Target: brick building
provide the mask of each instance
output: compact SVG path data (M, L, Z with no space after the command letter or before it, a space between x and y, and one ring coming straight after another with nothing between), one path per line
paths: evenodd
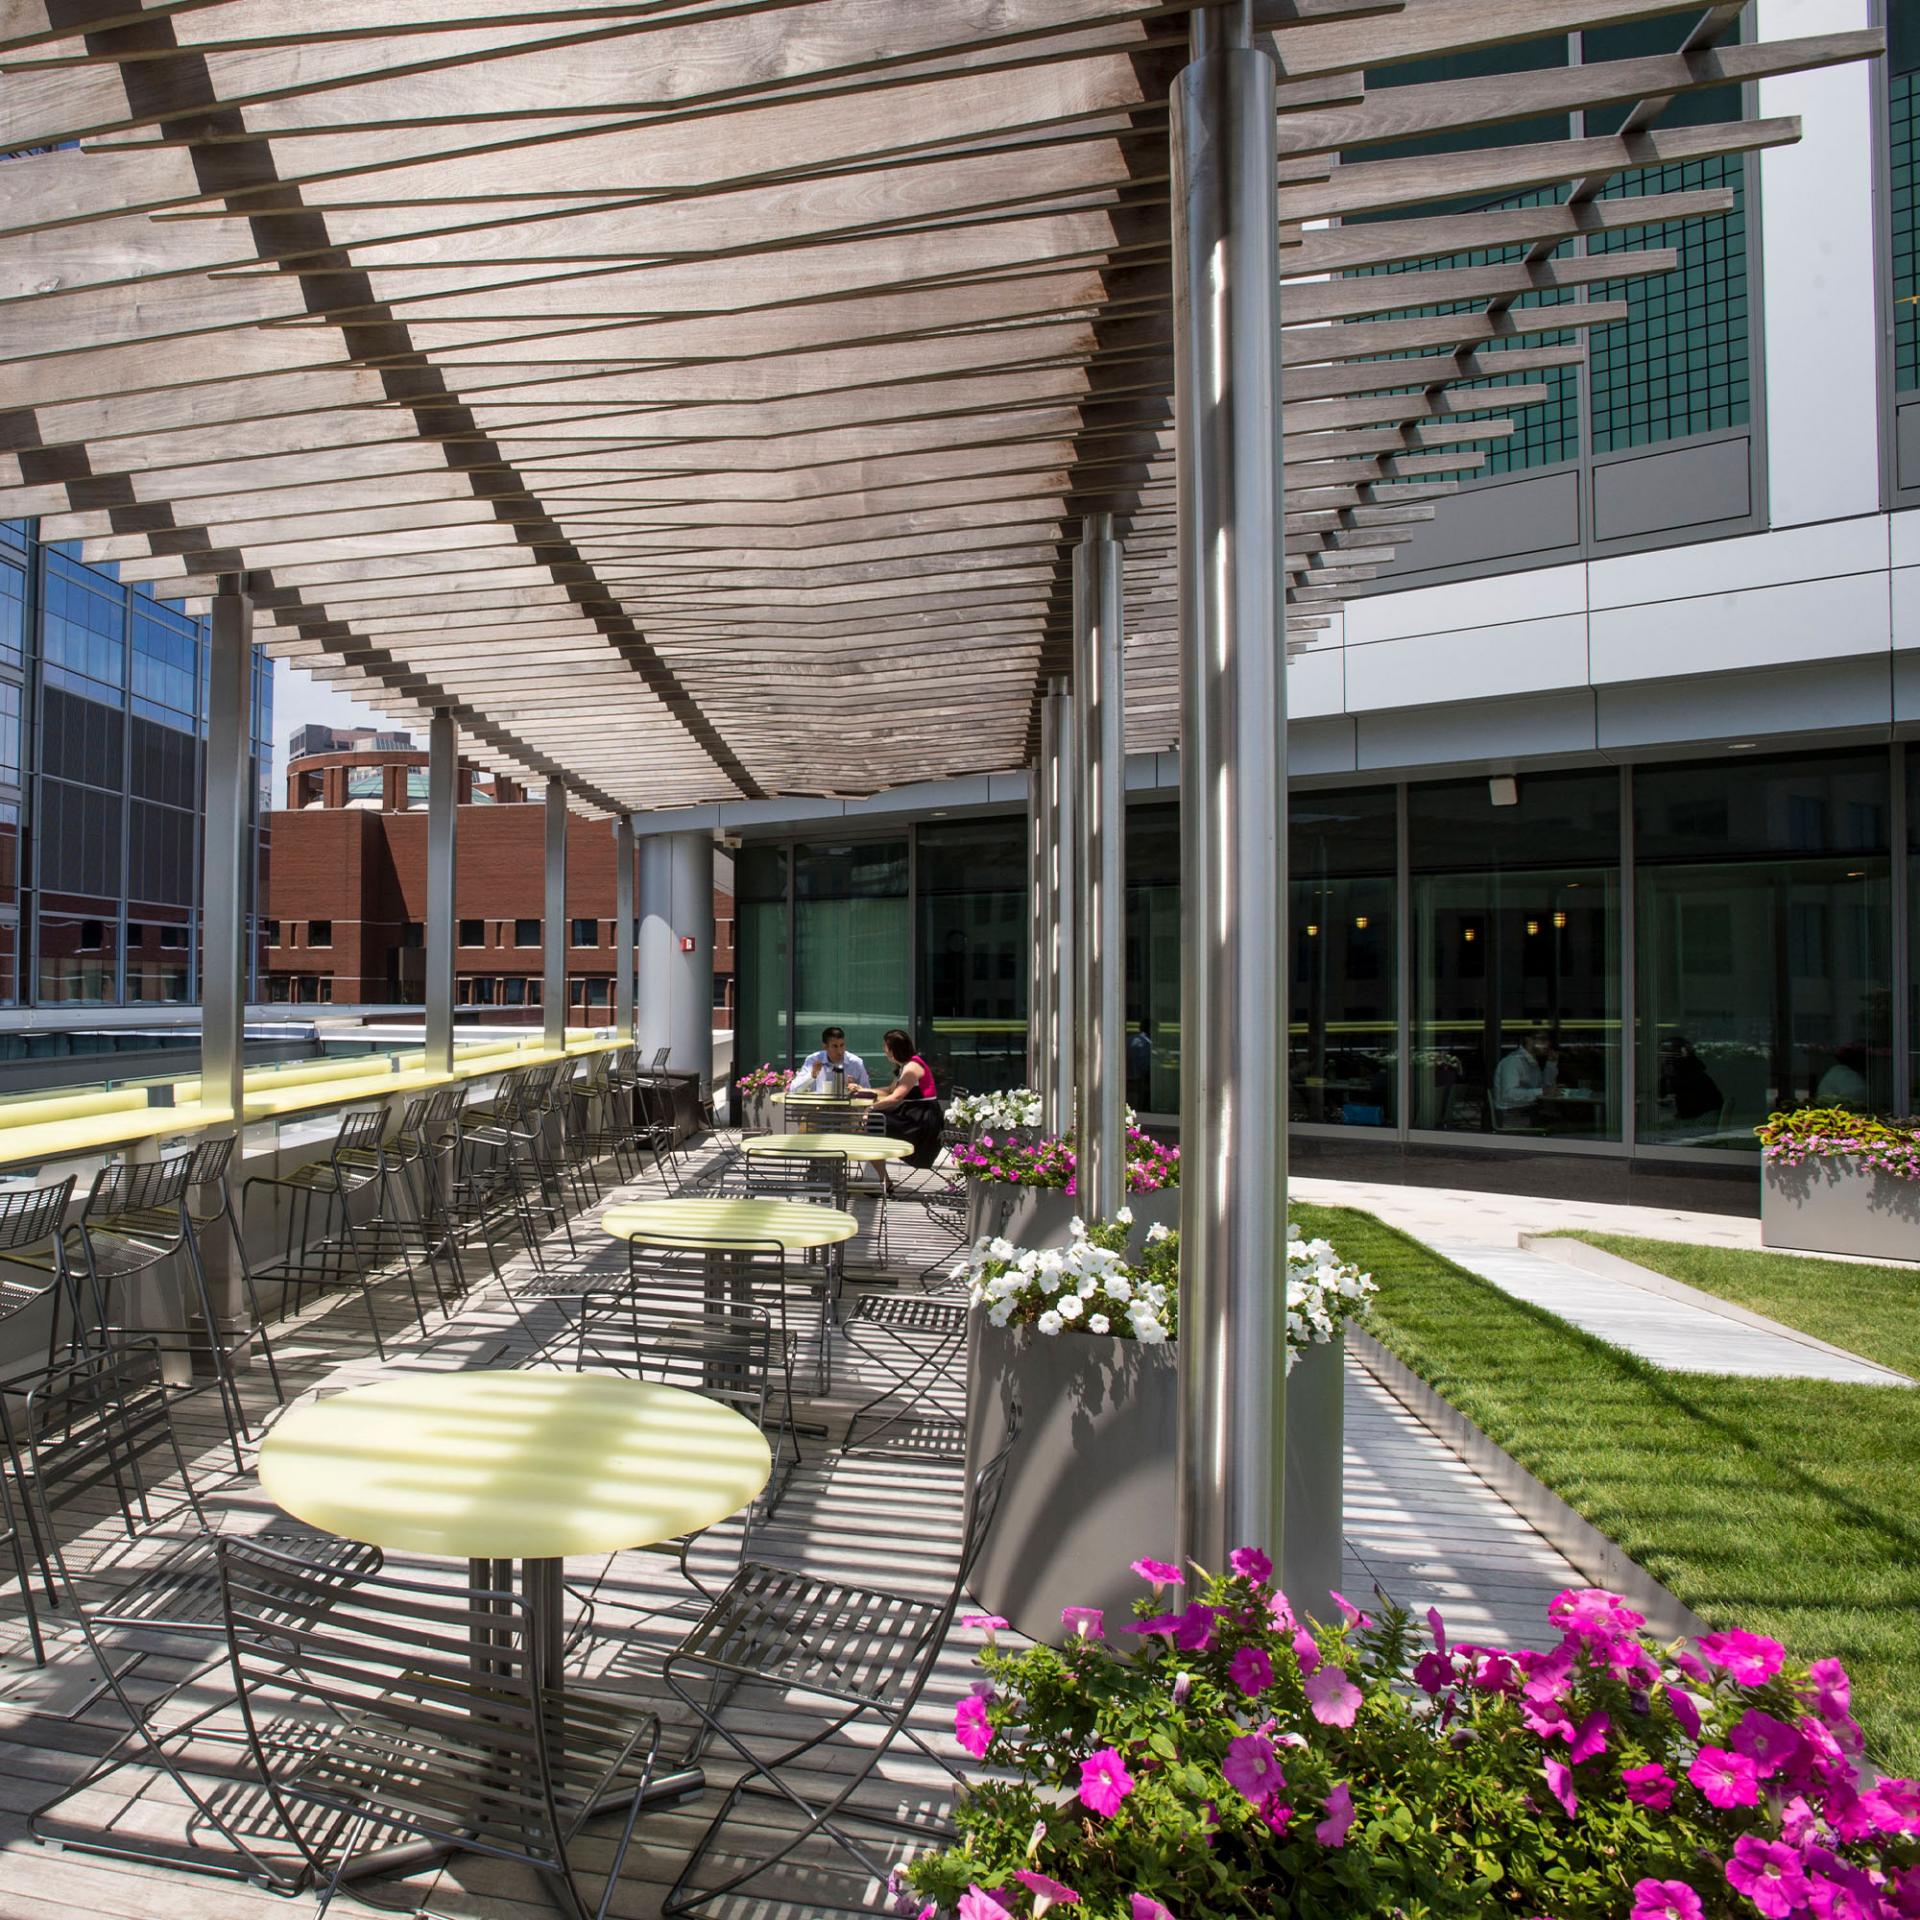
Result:
M377 1005L418 1004L424 996L427 839L425 751L371 747L290 755L284 809L273 813L274 852L267 923L268 997L283 1002ZM519 784L463 764L458 771L457 1003L503 1021L532 1018L541 1003L543 967L544 807ZM602 1022L612 1014L615 971L615 844L611 825L575 816L569 826L567 870L569 1020L582 1025ZM715 888L715 1027L732 1026L734 905L731 893Z

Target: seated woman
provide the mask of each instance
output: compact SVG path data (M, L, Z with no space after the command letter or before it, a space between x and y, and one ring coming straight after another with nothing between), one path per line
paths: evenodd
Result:
M914 1148L906 1164L915 1167L932 1167L938 1152L944 1117L932 1068L915 1050L912 1035L899 1028L888 1030L883 1037L884 1047L898 1074L891 1089L875 1097L874 1108L883 1114L888 1136L908 1141Z

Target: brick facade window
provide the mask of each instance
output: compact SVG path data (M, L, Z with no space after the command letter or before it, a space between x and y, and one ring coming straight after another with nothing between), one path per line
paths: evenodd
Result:
M308 923L307 945L311 948L331 948L333 941L333 924L331 920L313 920Z
M477 919L463 919L458 922L457 941L459 946L476 948L485 946L485 925L483 920Z
M599 944L599 921L591 918L574 918L570 923L570 945L576 948L596 948Z
M514 945L518 948L539 948L543 945L542 922L538 919L517 919L514 923Z

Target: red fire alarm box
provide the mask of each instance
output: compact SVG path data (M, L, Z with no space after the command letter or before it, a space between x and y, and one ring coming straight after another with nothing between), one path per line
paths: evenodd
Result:
M682 953L693 953L696 948L695 938L691 936L681 936L679 944Z

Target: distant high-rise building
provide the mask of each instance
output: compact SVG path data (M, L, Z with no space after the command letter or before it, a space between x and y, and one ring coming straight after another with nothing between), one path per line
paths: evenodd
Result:
M320 723L309 723L291 732L286 743L289 761L316 754L350 751L409 751L416 744L409 731L369 728L337 728Z
M0 522L0 1005L61 1006L190 1003L198 998L200 859L209 625L80 558L78 543L40 541L34 521ZM253 680L255 899L264 899L271 768L271 669L264 655L256 655ZM254 940L249 992L260 987L261 944Z

